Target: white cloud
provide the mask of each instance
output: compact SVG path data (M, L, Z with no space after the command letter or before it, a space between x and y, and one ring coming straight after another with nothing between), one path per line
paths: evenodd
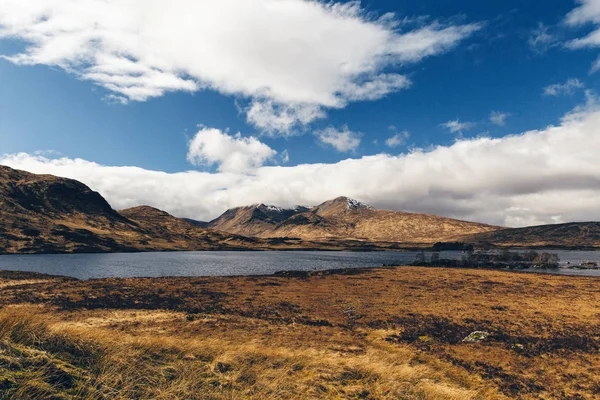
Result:
M457 120L452 120L442 124L439 126L443 127L447 129L452 133L461 133L464 131L469 130L475 127L476 124L471 122L460 122L459 119L455 119Z
M26 49L21 53L4 57L17 64L58 66L84 80L90 81L111 91L108 101L143 101L175 91L193 92L210 89L249 100L248 121L268 131L287 131L297 125L304 125L324 116L325 109L345 107L348 102L377 99L410 86L410 80L396 71L403 66L448 51L480 28L479 24L445 25L435 22L427 25L422 20L414 30L390 13L377 19L361 8L359 1L327 2L303 0L177 0L169 2L158 0L0 0L0 38L20 39L26 43Z
M406 140L410 137L410 133L407 131L402 131L404 132L397 133L392 136L385 141L386 145L391 148L400 146L406 143Z
M314 132L320 143L331 146L340 152L344 152L355 151L360 144L362 135L361 133L350 131L347 126L343 126L340 130L333 127L330 127L320 130Z
M600 0L577 0L580 5L571 11L566 17L566 23L572 25L581 25L587 23L595 23L600 24Z
M222 172L234 172L239 173L248 172L263 165L267 161L275 156L277 152L254 137L242 137L240 133L232 136L217 129L211 128L202 128L189 143L187 158L190 163L197 165L209 165L218 164L218 170Z
M543 91L544 95L551 96L572 95L578 89L584 88L584 84L577 79L572 78L561 84L553 84L545 87Z
M212 219L229 207L261 202L286 206L301 204L316 204L340 195L350 196L383 208L433 213L471 220L512 226L573 221L600 220L600 159L596 151L600 146L600 110L590 97L590 104L575 110L564 118L560 125L503 138L480 138L456 141L452 146L439 146L428 151L418 150L398 156L382 154L330 164L309 164L293 166L262 166L248 173L218 173L196 172L168 173L132 167L110 167L79 159L59 158L54 159L21 153L0 156L0 163L38 173L47 173L79 179L103 194L114 207L121 208L142 204L150 204L177 215L199 219Z
M310 123L317 119L325 118L326 114L323 111L320 106L312 104L284 104L276 103L271 100L262 99L253 101L246 110L248 122L262 129L262 131L270 136L281 135L287 136L295 133L292 129L298 125L305 125Z
M492 111L490 115L490 122L496 125L500 126L504 126L506 123L506 119L512 115L509 113L505 113L497 111Z
M376 100L385 96L390 93L398 91L411 86L411 81L405 76L397 74L381 74L379 75L375 75L365 78L361 83L353 82L347 82L344 87L341 88L339 92L342 97L346 101Z
M567 43L567 47L572 49L591 48L600 47L600 0L578 0L579 6L574 9L566 16L565 21L568 25L575 26L579 26L590 23L596 25L595 29L590 32L586 36L575 39ZM597 72L600 68L600 58L592 65L592 72Z
M532 50L538 53L544 53L550 48L557 45L558 39L554 34L549 33L549 29L547 26L540 22L537 27L531 33L528 42Z

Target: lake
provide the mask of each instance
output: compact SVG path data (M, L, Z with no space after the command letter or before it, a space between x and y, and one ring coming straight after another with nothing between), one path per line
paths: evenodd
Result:
M69 276L81 279L116 277L204 276L259 275L266 275L285 270L301 270L306 271L345 268L378 267L384 264L409 265L415 260L417 252L326 252L304 251L272 251L268 252L254 251L245 252L223 251L208 251L204 252L159 252L137 253L83 254L0 255L0 269L37 272L49 274ZM567 263L577 264L583 261L597 261L600 265L600 251L550 251L559 255L562 265ZM600 276L600 271L588 270L574 270L562 268L556 270L535 270L535 272L571 275ZM443 252L441 256L447 258L462 257L460 252Z

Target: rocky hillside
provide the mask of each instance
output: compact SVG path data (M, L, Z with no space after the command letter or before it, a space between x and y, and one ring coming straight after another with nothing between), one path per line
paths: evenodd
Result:
M0 166L0 253L104 252L111 251L184 250L270 248L269 242L205 229L191 223L150 207L138 207L117 213L101 195L78 181L47 175L39 175Z
M351 240L410 243L420 244L454 240L464 235L495 231L502 228L493 226L430 215L382 210L378 210L364 203L344 197L339 197L312 208L300 207L293 209L281 209L273 206L257 205L232 209L209 223L209 227L227 232L264 238L277 237L293 237L308 240L324 240L333 238Z
M570 223L536 226L520 228L515 228L464 236L460 240L466 242L483 245L488 244L496 246L517 247L562 247L569 248L600 247L600 222L576 222Z
M216 219L208 223L208 227L218 230L247 236L266 237L263 232L269 232L275 229L283 222L297 214L309 211L309 208L299 206L293 209L287 209L261 204L234 208L228 210Z

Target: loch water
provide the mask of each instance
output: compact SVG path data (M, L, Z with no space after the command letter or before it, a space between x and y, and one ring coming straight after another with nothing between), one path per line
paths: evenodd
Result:
M344 252L310 251L204 251L202 252L158 252L136 253L80 254L6 255L0 255L0 269L7 270L38 272L55 275L61 275L84 279L115 277L209 276L258 275L268 275L279 271L292 270L311 271L348 268L379 267L383 265L409 265L416 259L417 253L413 251L399 252ZM560 256L562 268L547 270L532 270L532 272L571 275L600 276L600 270L577 270L565 268L567 264L574 265L588 261L594 261L600 265L600 251L549 251ZM461 252L442 252L442 258L462 258Z

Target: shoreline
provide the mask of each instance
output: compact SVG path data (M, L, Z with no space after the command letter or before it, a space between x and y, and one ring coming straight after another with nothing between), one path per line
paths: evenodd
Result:
M357 247L336 248L334 244L332 248L322 247L290 248L223 248L191 250L169 249L155 249L147 250L139 249L112 251L86 251L42 252L0 252L0 256L25 255L54 255L87 254L134 254L157 253L220 252L291 252L295 251L318 252L350 252L354 253L387 252L407 252L418 251L435 252L434 245L428 244L420 247L418 243L408 244L404 247L402 243L388 242L362 242L367 245L365 248ZM575 246L546 245L542 246L495 246L475 247L475 250L485 251L514 250L523 251L527 250L564 251L596 251L600 252L600 247L586 246ZM398 247L387 247L384 245L398 245ZM325 247L330 244L323 243ZM459 250L447 250L450 251L461 251Z
M68 275L52 274L34 271L5 269L0 264L0 280L4 273L29 275L32 277L62 278L88 282L92 281L107 280L154 279L178 279L201 278L267 278L271 277L292 278L306 278L322 276L347 275L357 275L370 273L381 270L396 270L404 268L415 268L447 270L470 271L492 271L513 274L533 274L545 276L549 275L563 277L591 278L600 279L600 269L582 269L562 267L554 269L529 268L525 269L496 268L482 267L477 268L461 267L454 267L431 265L390 265L384 264L380 266L362 267L336 268L317 270L284 270L276 271L270 274L246 274L224 275L174 275L152 276L139 276L125 277L113 276L83 279ZM598 275L589 275L573 273L568 273L569 271L573 272L578 271L599 271ZM566 273L557 273L552 271L563 271Z

